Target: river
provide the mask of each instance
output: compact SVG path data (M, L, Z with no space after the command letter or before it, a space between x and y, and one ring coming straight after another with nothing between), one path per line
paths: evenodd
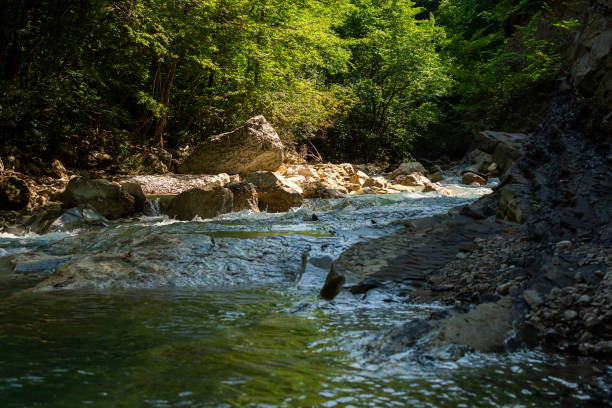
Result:
M19 258L17 273L0 273L0 407L366 407L484 407L603 406L609 403L611 366L602 363L528 350L499 355L471 353L458 360L413 362L399 355L372 359L366 347L379 331L424 316L444 306L411 303L394 284L356 296L344 291L332 303L317 298L331 260L355 242L383 235L401 227L395 221L443 213L455 206L470 202L490 189L449 185L454 196L414 193L309 201L303 208L283 214L237 212L206 221L175 222L162 217L148 217L90 231L71 231L21 237L0 234L0 265ZM82 268L93 276L76 289L29 291L50 273L48 258L83 261ZM141 255L137 262L119 265L113 262L136 251ZM106 280L99 271L122 269L122 275ZM143 273L156 270L163 278L143 279Z

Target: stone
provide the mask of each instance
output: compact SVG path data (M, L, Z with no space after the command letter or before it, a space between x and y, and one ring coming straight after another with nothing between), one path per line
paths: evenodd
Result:
M108 165L112 163L114 159L113 158L112 156L106 153L100 152L93 152L88 155L88 160L91 166L103 167Z
M486 184L487 180L483 177L475 173L471 172L465 172L462 176L462 184L471 185L477 185L481 186Z
M527 135L518 133L499 132L488 130L477 133L472 144L471 151L478 150L491 156L491 163L496 163L499 173L502 174L517 160L523 155L523 145L527 139ZM481 155L477 156L481 158L485 156Z
M576 311L572 310L566 310L565 312L564 310L563 317L567 320L573 320L578 314Z
M363 195L370 194L374 195L378 193L372 188L370 187L363 187L365 188L361 188L354 193L357 195Z
M533 289L528 289L523 292L523 297L524 299L531 309L537 309L543 302L543 301L539 294Z
M300 188L289 182L278 175L270 171L256 171L248 175L244 181L253 184L257 190L259 201L259 209L270 212L282 212L287 211L291 208L296 207L300 207L303 203L304 199Z
M0 173L4 172L4 165L2 160L0 156Z
M556 248L559 249L566 249L570 247L571 247L572 243L568 240L563 240L565 241L560 241L555 244Z
M371 177L373 178L369 178L364 181L363 186L364 188L368 187L372 187L385 188L387 185L387 180L383 177Z
M134 213L135 198L119 186L109 183L106 179L91 180L79 177L70 180L65 190L59 197L65 209L89 204L103 216L110 219L120 218Z
M457 314L450 316L444 320L438 338L445 342L464 344L478 351L487 353L504 351L507 346L506 341L511 337L514 330L514 321L516 317L511 297L506 297L494 303L484 303L477 306L466 314Z
M407 186L416 187L422 187L426 185L430 184L430 180L421 173L419 172L414 172L407 175L400 175L394 178L393 179L393 184L399 184Z
M389 179L394 179L400 175L408 175L412 173L419 173L423 174L428 173L424 166L420 163L416 161L411 161L413 162L409 162L401 163L391 174Z
M354 168L352 164L348 163L342 163L337 166L342 169L344 172L345 177L351 176L352 175L356 173Z
M430 175L429 180L434 183L439 182L443 180L443 176L442 176L441 172L438 171Z
M108 220L100 214L89 204L86 204L79 207L74 207L66 210L47 227L48 232L66 231L73 230L77 228L81 229L85 227L101 227L108 226L109 224Z
M63 165L59 160L55 159L51 164L50 169L49 167L48 174L52 176L59 179L63 179L68 177L66 168Z
M147 200L145 195L140 184L133 182L128 182L121 184L121 189L131 195L134 199L134 211L138 213L142 213L144 211L146 202Z
M132 165L139 173L154 174L163 174L168 173L172 166L173 159L171 153L159 148L152 147L150 148L145 148L134 154L133 158L131 159Z
M315 169L307 165L303 166L298 166L297 170L299 175L303 176L307 178L313 178L318 179L319 175Z
M258 195L255 187L252 183L244 182L231 182L224 185L224 187L232 191L233 195L233 211L250 210L250 211L259 212L258 203Z
M196 188L185 191L174 198L169 204L166 213L169 217L187 221L191 220L197 216L204 219L214 217L226 213L231 212L233 207L233 194L231 190L214 184L210 184L202 188Z
M482 151L478 149L474 149L469 153L468 157L470 164L474 165L476 169L480 172L486 172L488 168L491 164L493 160L491 154Z
M351 175L349 179L349 183L354 184L356 184L363 187L363 183L370 177L368 175L363 172L359 170L355 173Z
M326 199L335 198L340 198L344 197L344 193L336 188L330 188L325 185L319 181L310 181L302 184L301 188L302 187L304 198L322 198Z
M451 191L443 187L441 184L437 183L427 183L423 188L422 192L426 193L427 192L437 192L437 193L449 196L452 195Z
M526 197L529 191L529 187L525 185L513 184L503 186L499 191L500 195L499 202L496 211L496 216L500 219L517 223L524 223L527 219L529 207L525 197Z
M29 203L32 194L26 182L15 177L11 176L0 176L0 210L21 210L27 207Z
M178 167L179 173L203 173L207 174L228 173L237 173L244 177L253 171L276 171L283 163L283 145L277 133L262 115L250 119L243 125L229 132L214 136L200 144L195 149Z
M395 190L399 192L405 192L412 193L416 192L416 189L413 187L403 185L399 184L392 184L388 185L388 188Z

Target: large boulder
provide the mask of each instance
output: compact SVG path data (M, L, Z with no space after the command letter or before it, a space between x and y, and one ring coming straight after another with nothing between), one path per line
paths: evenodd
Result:
M65 208L70 208L89 204L103 216L110 219L117 219L128 215L134 212L135 198L119 186L111 183L104 179L93 180L77 177L70 180L64 192L60 195L60 199Z
M19 210L23 209L28 205L31 195L30 189L24 181L11 176L0 177L0 210Z
M412 173L420 173L424 174L428 172L425 167L421 163L414 161L402 163L391 173L390 178L393 179L401 175L408 175Z
M259 204L260 209L270 212L282 212L287 211L293 207L300 207L303 203L303 196L299 187L294 185L273 172L258 171L250 174L245 180L245 182L252 183L258 192Z
M263 116L257 116L248 120L245 124L234 130L212 137L199 145L178 167L179 173L196 173L207 174L228 173L233 174L238 173L244 176L254 171L275 171L283 164L283 145L277 133Z
M185 191L177 196L170 202L166 212L168 216L181 220L191 220L197 216L201 218L211 218L226 213L231 212L233 208L233 194L231 190L215 184L210 184L202 188L196 188Z
M518 133L496 132L496 131L485 130L477 134L472 144L468 158L475 171L478 172L487 170L492 163L495 163L499 174L503 174L517 160L523 155L523 145L526 141L527 135Z
M233 195L233 211L249 210L257 212L259 211L258 204L258 195L254 185L250 183L242 182L231 182L224 185L224 187L232 191Z

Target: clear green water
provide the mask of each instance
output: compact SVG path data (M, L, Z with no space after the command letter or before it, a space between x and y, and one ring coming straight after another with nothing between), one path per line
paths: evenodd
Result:
M359 349L359 342L370 330L391 325L393 320L421 314L419 307L396 305L392 308L360 308L349 305L327 305L309 294L287 287L260 288L253 287L231 290L187 290L183 289L135 290L110 293L63 292L8 297L0 303L0 389L2 407L103 407L326 406L430 406L435 407L486 406L602 406L606 401L593 394L592 385L606 376L584 363L530 353L500 357L475 355L458 364L431 366L363 363L352 351Z
M610 405L610 367L603 362L570 359L531 351L500 355L471 354L458 361L411 363L400 359L372 360L365 349L377 332L429 314L436 305L415 305L385 289L370 291L367 296L344 293L331 303L316 298L326 272L322 258L333 258L354 242L387 233L395 220L438 213L474 198L476 190L455 188L459 195L453 198L406 194L382 197L360 197L353 200L309 203L307 209L285 214L236 214L205 222L171 223L155 219L78 234L19 238L0 235L0 264L17 252L27 259L29 253L79 256L115 251L117 246L136 245L145 236L164 240L170 237L215 237L217 250L208 263L224 261L257 278L230 285L220 277L219 287L194 278L192 286L145 289L55 291L42 293L24 291L42 278L36 275L0 276L0 408L19 407L384 407L549 407L600 407ZM269 249L285 254L268 266L246 256L234 259L232 249L246 255ZM304 251L315 261L307 265L304 273L296 277ZM290 268L292 273L261 273L261 268L277 269ZM171 244L161 247L160 258L177 251ZM312 221L312 211L320 220Z

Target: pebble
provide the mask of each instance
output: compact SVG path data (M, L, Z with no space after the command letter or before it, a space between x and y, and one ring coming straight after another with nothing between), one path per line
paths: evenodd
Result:
M576 311L572 310L566 310L563 314L564 318L567 320L573 320L578 314Z

